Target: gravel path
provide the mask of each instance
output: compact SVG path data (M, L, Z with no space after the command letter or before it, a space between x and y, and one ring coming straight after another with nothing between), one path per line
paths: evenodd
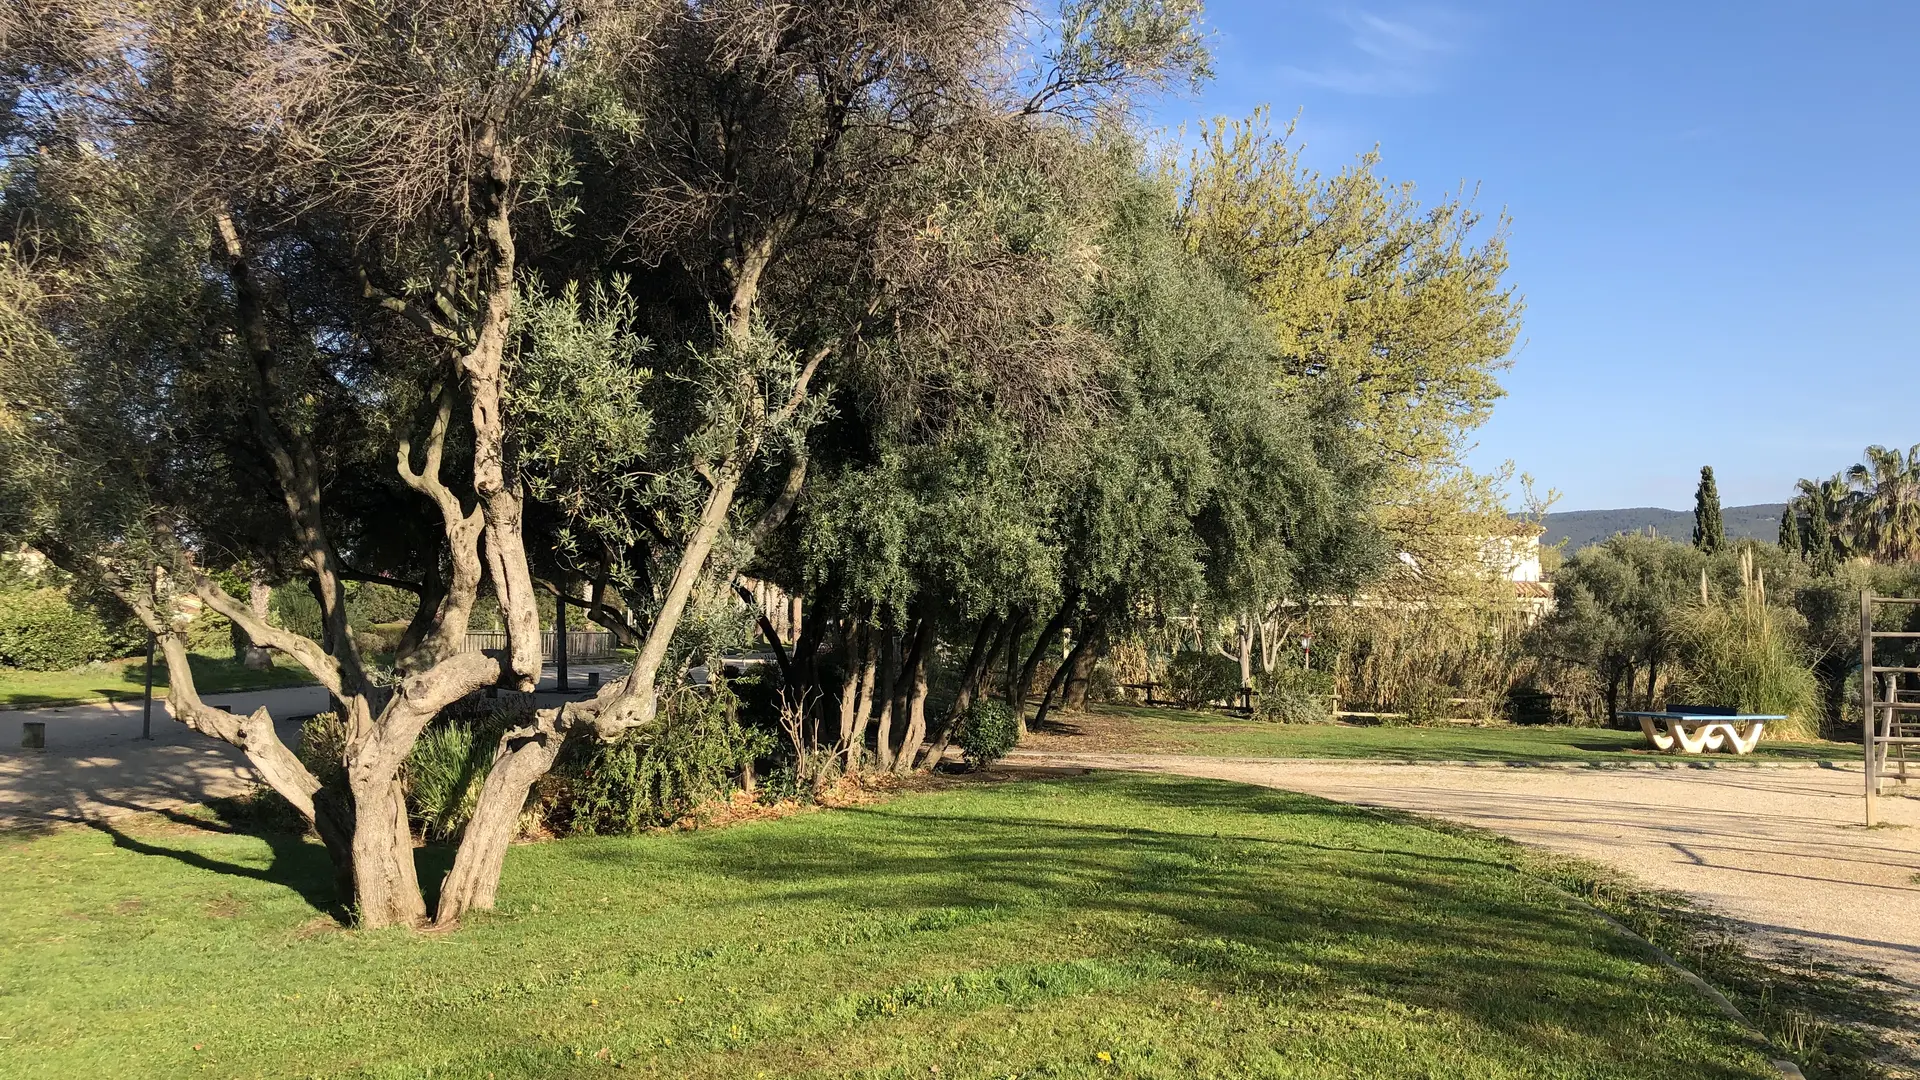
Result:
M1863 828L1860 769L1760 767L1662 768L1519 767L1205 758L1175 755L1015 751L1008 763L1154 771L1253 783L1357 804L1396 808L1463 823L1618 868L1647 884L1681 891L1754 930L1760 943L1817 957L1833 954L1880 969L1913 1003L1920 1003L1920 797L1881 799L1884 828Z
M141 740L142 708L138 701L0 712L0 827L17 827L47 821L101 820L132 813L149 812L245 793L253 788L254 775L237 748L191 731L172 719L163 700L154 702L151 741ZM243 714L265 704L288 745L298 743L297 720L328 708L327 694L317 686L207 695L205 701ZM28 722L46 723L46 749L23 750L21 724ZM620 668L602 664L574 664L572 678L576 697L586 672L599 672L604 679ZM554 667L548 664L538 700L554 702Z
M252 774L238 748L195 733L171 718L164 701L154 702L151 741L141 740L142 709L141 702L116 702L0 713L0 826L16 826L40 820L106 819L125 814L159 810L247 792L253 785ZM327 694L317 686L207 696L206 702L246 714L264 703L277 721L283 739L297 739L298 729L288 718L310 715L327 708ZM46 724L46 750L21 749L21 724L38 721Z

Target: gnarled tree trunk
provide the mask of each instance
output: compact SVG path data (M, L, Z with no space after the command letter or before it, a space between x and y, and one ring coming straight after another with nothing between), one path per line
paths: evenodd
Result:
M540 710L531 725L509 731L502 737L473 814L465 829L454 866L443 883L435 915L436 925L454 925L466 912L493 908L507 850L517 829L531 786L553 766L566 737L558 722L560 709Z
M864 624L858 614L849 616L842 624L843 654L845 669L839 697L839 722L836 745L843 759L850 761L848 750L853 746L857 720L863 705L860 695L862 664L860 655L866 635Z
M898 631L890 629L885 633L885 648L881 663L881 689L878 699L880 710L875 722L876 732L876 767L881 773L892 772L895 759L892 732L895 714L901 650Z
M1064 688L1063 706L1070 711L1084 711L1087 703L1091 677L1095 665L1101 654L1099 641L1102 637L1099 624L1090 618L1082 627L1083 633L1063 666L1068 672Z
M927 658L932 639L931 619L921 618L902 678L906 685L905 703L906 725L900 748L893 761L893 771L898 774L910 772L913 768L926 734L925 705L928 691Z
M352 844L358 920L363 927L417 926L425 921L426 911L413 857L414 847L406 810L404 787L397 775L397 765L391 768L362 760L349 762L348 777L356 812Z
M1026 703L1032 692L1032 684L1040 664L1071 619L1076 597L1069 595L1056 612L1042 628L1027 656L1013 685L1009 687L1009 705L1017 715L1019 737L1024 738L1028 730L1026 715ZM1035 719L1036 723L1044 719L1045 701Z
M846 769L850 772L858 772L864 750L865 734L873 714L877 669L879 665L879 644L876 639L877 627L869 626L862 636L862 655L857 693L857 706L853 729L846 745Z
M937 726L918 765L920 769L933 769L942 760L955 733L981 691L989 670L1005 642L1005 631L1013 624L997 613L983 620L975 635L956 695Z

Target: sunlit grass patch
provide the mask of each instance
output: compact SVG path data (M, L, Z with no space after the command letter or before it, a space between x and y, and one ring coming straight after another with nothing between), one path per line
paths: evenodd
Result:
M128 834L79 828L0 844L0 1071L9 1076L589 1076L616 1068L640 1076L1405 1077L1760 1077L1772 1075L1758 1042L1547 880L1515 868L1510 848L1305 797L1197 779L1101 776L963 786L879 804L707 831L553 842L511 852L499 910L447 935L339 930L322 921L328 871L318 846L295 838L173 829Z

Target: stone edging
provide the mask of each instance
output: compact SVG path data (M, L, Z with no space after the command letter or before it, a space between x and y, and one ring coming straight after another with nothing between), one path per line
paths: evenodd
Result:
M1125 751L1074 751L1054 752L1016 749L1006 756L1007 761L1025 760L1034 762L1057 761L1082 767L1100 767L1090 759L1107 759L1122 763L1142 763L1155 759L1174 759L1247 765L1316 766L1427 766L1461 768L1577 770L1787 769L1823 769L1849 772L1851 763L1832 761L1700 760L1555 761L1481 761L1360 757L1346 758L1267 758Z

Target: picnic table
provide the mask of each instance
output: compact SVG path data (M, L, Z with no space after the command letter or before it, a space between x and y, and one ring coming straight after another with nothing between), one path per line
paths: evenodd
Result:
M1650 746L1657 750L1696 754L1726 749L1741 755L1750 753L1760 740L1767 722L1787 719L1784 714L1742 714L1731 708L1687 705L1670 705L1666 711L1645 711L1623 712L1623 716L1637 718Z

